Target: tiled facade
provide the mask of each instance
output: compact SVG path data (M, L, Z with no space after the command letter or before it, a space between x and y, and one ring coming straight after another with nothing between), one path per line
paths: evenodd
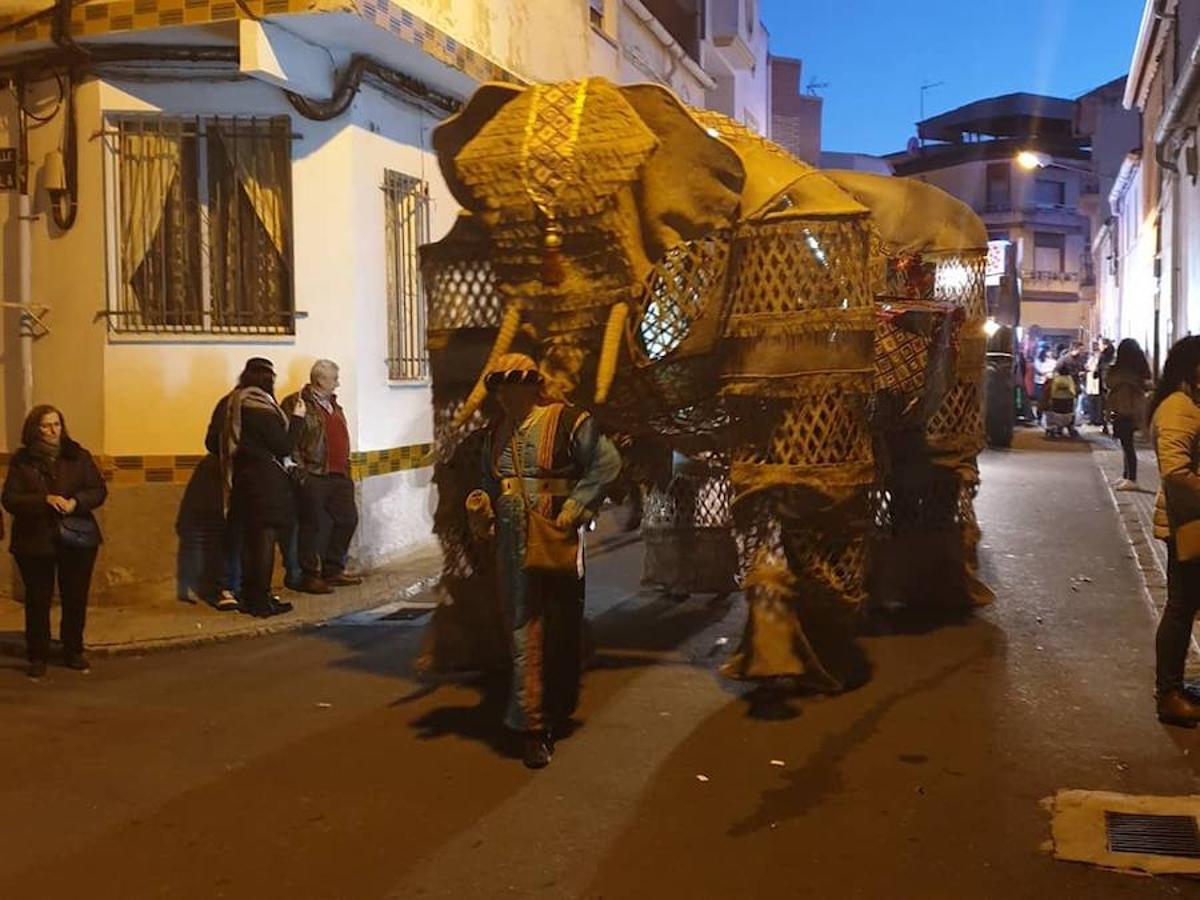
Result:
M481 81L521 81L515 75L389 0L351 0L347 3L334 0L244 0L242 7L233 0L116 0L74 7L71 16L71 35L83 38L180 26L203 26L255 17L349 13L360 17L445 64ZM51 18L45 17L14 30L0 33L0 49L33 42L51 41ZM1 27L25 16L0 16Z
M160 483L165 484L186 484L197 466L204 459L204 455L123 455L98 457L97 462L107 482L119 485ZM433 444L418 444L388 449L351 453L351 478L356 481L362 481L369 477L429 467L434 464ZM3 453L0 457L0 475L7 467L11 454Z

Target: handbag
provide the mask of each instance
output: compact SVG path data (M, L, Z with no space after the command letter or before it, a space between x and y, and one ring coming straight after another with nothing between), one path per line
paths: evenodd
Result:
M526 491L521 462L521 449L514 434L512 442L512 458L526 515L526 544L523 565L524 570L556 574L576 574L579 548L579 534L576 528L561 529L554 521L534 509L530 503Z
M93 549L99 547L101 540L100 530L94 519L90 517L70 514L61 516L57 524L58 540L62 546L74 549Z

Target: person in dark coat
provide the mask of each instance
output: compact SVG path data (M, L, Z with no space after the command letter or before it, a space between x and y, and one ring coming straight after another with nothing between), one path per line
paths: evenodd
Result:
M302 400L288 417L274 398L275 372L268 360L250 359L239 381L239 386L217 408L221 416L218 455L220 459L229 520L239 523L242 535L242 610L261 618L292 610L291 604L280 602L270 591L276 541L288 541L297 521L294 486L283 462L290 457L302 430L305 410Z
M90 453L69 437L61 411L50 405L35 406L24 422L21 448L11 459L0 503L14 517L10 550L14 556L25 587L25 630L29 677L38 678L45 674L50 648L50 606L57 577L62 607L60 637L66 666L84 672L90 667L84 653L84 632L89 589L101 535L92 511L106 502L107 487Z
M233 510L228 507L228 496L225 496L222 547L224 565L219 592L215 603L217 610L236 611L242 608L238 598L242 595L242 559L244 543L242 523L233 516ZM247 361L235 388L219 400L215 406L206 432L205 447L220 467L222 441L231 397L245 386L245 374L252 369L264 369L275 373L271 360L260 357L252 357ZM285 567L285 585L298 590L302 576L299 561L297 528L277 530L278 545Z

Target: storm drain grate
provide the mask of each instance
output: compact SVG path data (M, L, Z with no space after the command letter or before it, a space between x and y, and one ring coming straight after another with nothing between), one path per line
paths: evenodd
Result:
M1183 815L1134 814L1105 811L1109 851L1113 852L1200 859L1200 828L1195 817Z
M398 610L382 617L379 621L408 621L415 620L427 615L432 611L432 607L427 607L423 608L406 608Z

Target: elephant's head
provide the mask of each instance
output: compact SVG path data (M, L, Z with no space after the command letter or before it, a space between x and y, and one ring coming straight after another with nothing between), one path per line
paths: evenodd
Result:
M612 379L630 305L638 298L656 262L677 246L732 227L740 211L745 173L739 156L723 141L714 139L670 92L653 86L617 87L601 78L578 82L522 88L498 84L481 87L461 112L435 130L434 146L449 187L484 238L478 249L487 259L503 308L491 357L505 352L524 334L539 343L550 374L568 394L584 382L594 382L602 399ZM484 397L478 384L460 415L470 415ZM426 280L437 275L426 265Z

